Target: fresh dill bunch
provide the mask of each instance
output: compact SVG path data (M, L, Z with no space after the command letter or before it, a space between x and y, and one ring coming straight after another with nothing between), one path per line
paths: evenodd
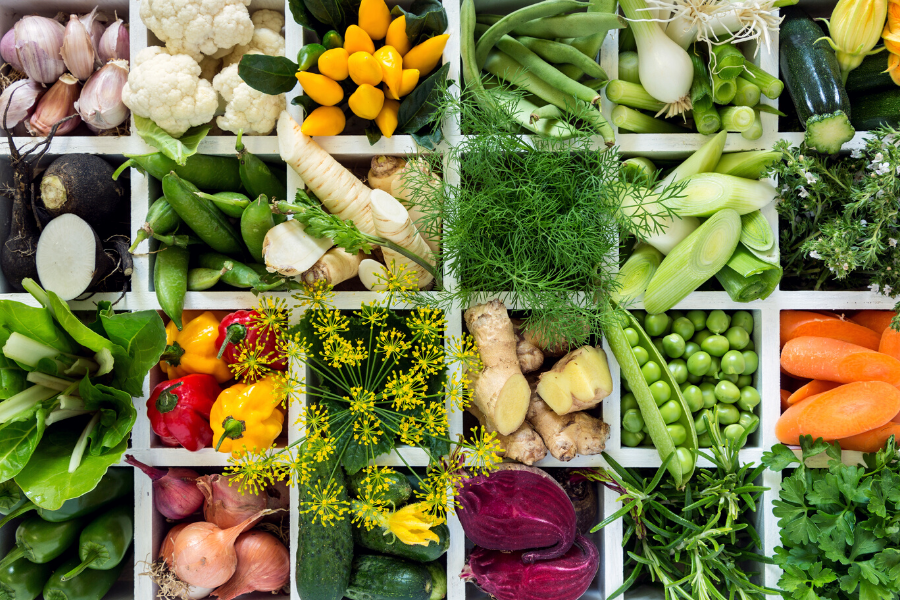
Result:
M406 183L424 216L416 223L420 230L441 231L443 272L455 282L446 289L418 300L438 307L467 306L498 296L508 306L529 310L528 327L544 336L579 346L592 334L598 334L614 310L608 294L616 289L617 253L620 230L638 236L654 232L660 219L671 214L664 204L668 191L658 196L629 182L616 148L607 149L598 135L576 116L569 125L567 139L517 136L512 111L522 92L507 88L493 95L497 102L480 104L465 89L460 96L445 94L437 113L458 119L465 134L442 156L424 153L411 158L412 171ZM631 202L639 207L627 217L620 208L627 191ZM443 171L441 189L436 194L430 172Z

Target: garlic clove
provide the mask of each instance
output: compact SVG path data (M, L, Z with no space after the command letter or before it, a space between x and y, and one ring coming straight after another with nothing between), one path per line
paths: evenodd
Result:
M85 84L78 99L75 103L75 109L86 124L94 131L101 131L115 128L122 124L128 117L129 111L122 101L121 97L123 87L127 83L129 67L126 60L112 60L92 75Z
M38 101L47 90L42 85L29 79L15 82L8 86L0 96L0 128L4 128L4 117L5 119L5 129L11 130L30 117Z
M118 19L106 29L101 38L98 48L98 52L101 62L105 64L110 60L117 59L130 60L130 38L127 26L121 19Z
M13 69L23 73L22 66L18 59L15 48L15 29L9 29L0 40L0 57L5 62L11 65Z
M92 74L96 65L99 61L90 35L84 24L73 13L65 29L64 39L60 53L71 74L81 81L87 80Z
M80 93L81 85L75 77L67 73L62 75L59 79L39 101L34 113L26 125L30 134L38 136L48 136L54 126L65 118L75 114L75 117L61 124L56 131L56 135L65 135L73 130L80 124L81 120L74 108L74 104Z
M15 47L18 59L24 72L34 81L47 84L56 82L66 70L66 65L60 57L60 50L62 46L65 32L65 28L58 22L52 19L38 16L26 16L17 22L15 26Z
M80 22L84 25L85 29L89 33L95 52L98 51L100 40L106 28L105 24L109 20L104 13L98 13L99 7L95 7L90 13L86 14L79 18Z

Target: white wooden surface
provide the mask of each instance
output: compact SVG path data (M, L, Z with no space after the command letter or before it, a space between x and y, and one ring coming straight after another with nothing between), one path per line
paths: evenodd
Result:
M869 292L797 292L777 290L765 301L744 305L733 303L724 292L692 293L676 309L751 309L756 323L754 339L761 358L759 388L763 400L759 408L760 428L742 454L743 460L758 462L764 450L776 443L773 428L780 412L778 339L779 311L787 309L892 309L892 300ZM136 399L139 417L133 433L130 453L149 465L221 468L227 464L226 455L208 449L194 453L185 450L160 447L146 417L144 399ZM138 472L135 491L135 562L150 561L155 557L168 526L153 507L151 481ZM119 165L126 155L154 151L137 136L119 138L76 136L55 138L44 166L55 156L75 152L96 153ZM620 134L617 141L621 154L663 158L683 157L704 144L700 134L672 134L654 135ZM410 137L399 135L370 147L364 136L345 136L318 139L319 144L342 161L361 165L377 154L403 155L416 149ZM597 540L601 548L602 566L586 598L603 599L623 581L622 520L610 525ZM661 464L654 449L621 447L618 423L620 390L618 366L612 361L615 391L603 404L603 419L613 425L607 451L624 466L654 468ZM23 14L53 15L58 11L86 11L93 7L93 0L1 0L0 5L0 36ZM152 286L152 272L147 241L138 248L131 290L115 308L122 310L159 309ZM465 560L466 544L458 519L450 518L451 544L447 555L449 599L481 598L485 595L458 579ZM140 0L97 0L108 14L116 13L130 22L132 57L146 46L160 43L139 21ZM253 306L257 300L248 292L188 292L185 308L235 310ZM130 170L132 232L143 223L149 203L161 195L160 183ZM780 475L766 471L762 482L772 489L766 493L759 517L765 552L771 556L778 541L778 527L770 512L781 483ZM777 117L763 114L764 135L752 142L729 133L725 152L768 148L780 138L799 143L803 134L778 132ZM127 573L107 598L111 600L152 600L156 589L138 565L134 574ZM452 33L443 60L451 63L450 78L459 82L459 0L444 0ZM279 161L276 137L245 137L247 148L267 161ZM230 156L234 151L234 136L210 136L200 144L200 153ZM617 34L608 35L601 54L601 64L612 79L617 74ZM294 57L303 44L303 30L292 21L288 10L285 37L288 57ZM336 307L353 310L376 295L362 291L336 293ZM600 456L579 456L567 464L548 457L538 467L604 466ZM762 48L755 59L765 71L778 74L777 35L770 52ZM481 10L503 11L526 3L530 0L481 0L475 3ZM6 140L0 141L0 184L11 180ZM614 493L600 490L601 515L609 515L619 508ZM0 280L0 298L36 304L29 295L8 293L10 288ZM286 11L283 0L254 0L251 9L268 8ZM8 231L9 203L3 198L0 203L0 237ZM450 336L462 333L461 310L447 317ZM426 465L424 452L405 449L403 458L412 465ZM73 308L91 310L98 299L115 299L117 295L106 294L73 304ZM287 439L298 440L299 432L294 425L299 408L291 407ZM764 570L764 584L774 587L781 573L772 565ZM0 552L10 547L13 527L0 531ZM450 419L451 436L462 432L462 416L455 412ZM459 123L445 123L445 133L451 142L460 135ZM299 107L290 106L290 98L299 93L299 87L288 95L288 109L297 120L303 118ZM145 399L161 375L153 371L144 386ZM292 489L290 517L294 523L297 515L297 493ZM829 0L803 0L802 4L828 8ZM403 464L394 454L378 459L381 464ZM289 170L289 188L297 188L301 181ZM860 133L847 145L847 149L863 145ZM291 557L296 549L296 528L291 529ZM769 207L767 217L776 223L774 207ZM603 111L608 114L613 106L604 100ZM30 143L29 138L16 138L17 145ZM291 600L300 600L292 583Z

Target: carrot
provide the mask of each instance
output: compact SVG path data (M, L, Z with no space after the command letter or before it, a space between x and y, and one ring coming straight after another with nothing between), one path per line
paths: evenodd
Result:
M792 339L785 344L781 356L781 366L792 375L800 377L845 383L865 381L882 381L900 387L900 361L886 354L879 353L854 344L830 338L808 336Z
M832 338L855 344L873 350L878 350L880 335L872 330L857 324L836 318L832 316L803 311L782 311L780 315L780 342L782 346L788 341L797 337L810 336Z
M900 361L900 332L888 328L882 333L878 351L898 359Z
M809 435L827 440L835 440L857 435L885 425L900 409L900 390L887 383L875 381L850 383L806 399L792 406L784 413L776 424L776 435L782 443L798 444L800 435Z
M780 390L781 400L781 408L782 412L786 410L790 405L788 402L789 397L791 396L791 392L787 390L782 389Z
M829 381L819 380L813 380L800 388L787 399L788 407L810 397L835 388L842 384Z
M897 315L894 311L887 311L865 310L859 312L853 316L850 320L858 324L868 328L880 334L890 327L891 320Z
M890 422L880 427L854 436L838 440L843 450L853 450L863 452L876 452L884 446L890 436L894 435L896 440L900 441L900 423Z

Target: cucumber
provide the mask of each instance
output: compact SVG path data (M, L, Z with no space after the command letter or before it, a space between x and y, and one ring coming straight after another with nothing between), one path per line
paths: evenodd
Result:
M887 73L889 52L884 51L868 56L864 59L860 66L849 73L845 86L847 93L854 101L854 112L856 109L856 100L864 100L868 94L890 91L900 91L897 84L893 80L891 75Z
M441 524L431 530L440 537L438 542L431 541L428 545L412 545L404 543L388 532L386 528L378 527L368 530L363 526L354 526L354 539L360 545L370 550L424 563L435 560L447 552L450 543L448 526Z
M872 94L859 97L854 101L854 110L852 122L856 129L866 131L885 125L896 128L900 125L900 89Z
M438 561L425 564L428 569L432 577L432 592L429 600L441 600L447 596L447 584L446 567Z
M298 546L296 556L296 586L299 597L305 600L340 600L349 586L353 559L353 535L349 515L325 527L319 521L313 522L311 513L303 514L302 505L298 520ZM334 471L335 483L339 489L345 489L345 476L342 467L335 468L338 456L334 455L327 460L314 464L308 485L299 487L300 502L312 501L311 486L325 486ZM337 498L342 501L349 500L345 491Z
M806 130L805 143L811 148L824 153L837 153L842 145L853 137L855 131L850 122L850 101L842 81L839 64L834 52L825 40L823 30L801 10L794 7L788 7L781 10L785 18L781 26L780 61L781 75L793 102L798 116Z
M393 473L384 477L388 482L388 488L380 497L386 501L394 504L395 508L403 505L412 496L412 488L406 476L400 473ZM360 490L362 483L366 476L365 469L363 469L351 476L349 480L349 488L352 495L356 497L360 497Z
M430 600L432 589L432 577L427 567L423 565L388 556L378 555L359 555L354 560L349 586L344 595L352 600ZM303 600L309 599L301 593Z

